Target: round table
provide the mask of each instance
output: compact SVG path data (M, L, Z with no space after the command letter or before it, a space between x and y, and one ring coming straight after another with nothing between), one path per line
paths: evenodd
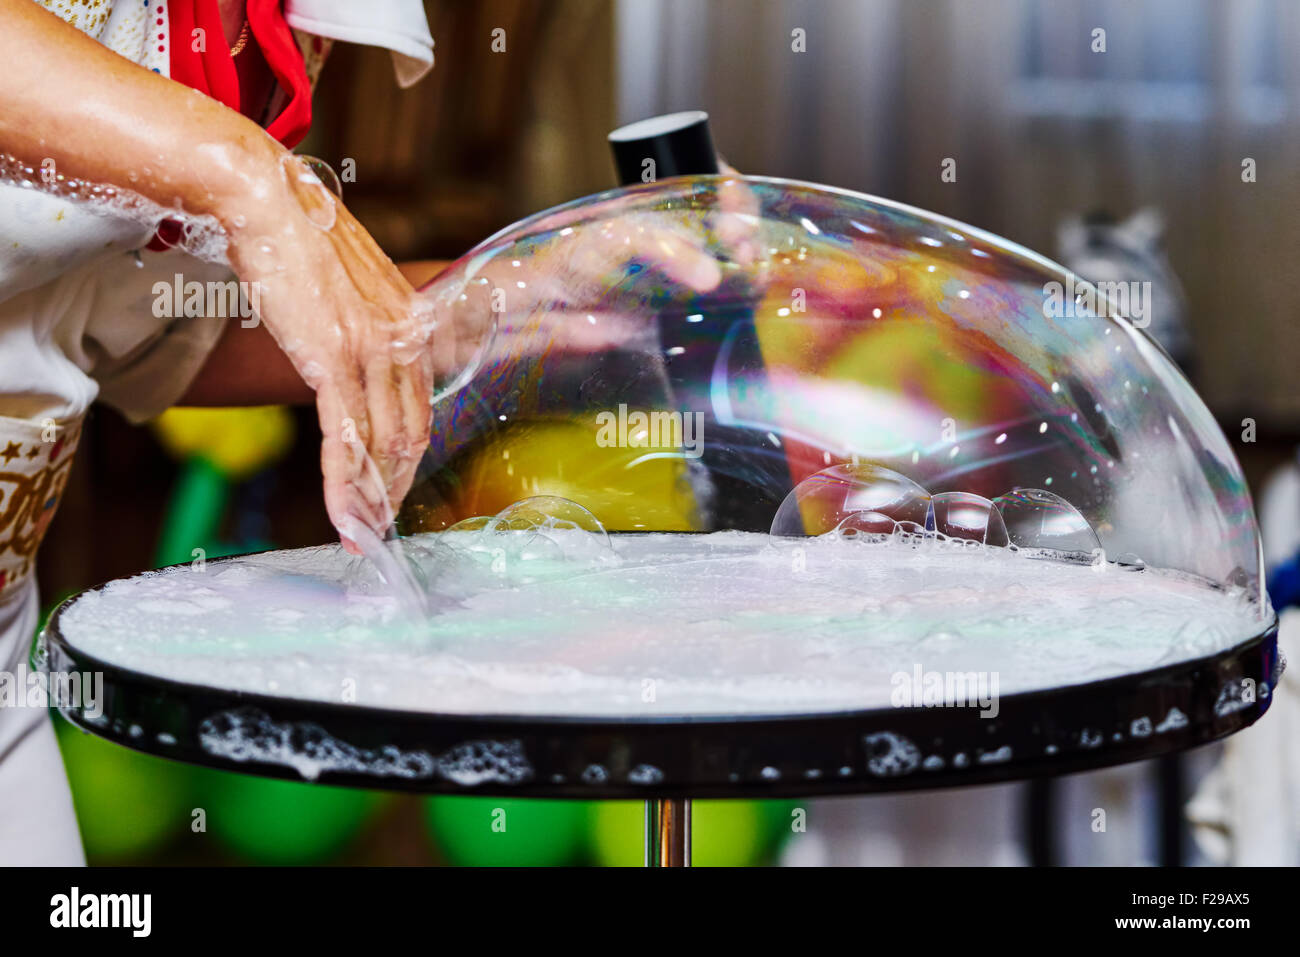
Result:
M1209 656L1104 680L1002 696L993 718L969 708L916 707L808 714L607 717L438 714L315 701L178 682L109 664L81 651L60 628L73 597L53 614L38 647L39 661L53 673L101 672L104 689L97 708L61 701L62 715L81 729L140 752L224 770L337 785L433 793L580 799L644 799L647 866L690 865L690 800L694 798L776 798L929 789L1062 774L1156 757L1211 742L1249 726L1267 710L1281 670L1276 623L1245 643Z

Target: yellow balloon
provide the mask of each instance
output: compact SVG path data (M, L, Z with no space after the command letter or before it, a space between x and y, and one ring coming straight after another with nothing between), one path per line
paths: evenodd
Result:
M449 492L450 508L435 488L415 489L403 511L402 531L413 532L438 529L470 516L490 516L521 499L541 495L559 496L582 504L609 530L688 531L700 528L696 502L683 455L672 450L600 446L591 423L553 419L522 422L506 430L469 456L458 469L454 491Z
M199 456L209 461L229 477L236 480L255 473L283 457L293 441L293 420L288 410L281 405L244 408L210 408L180 407L169 409L151 423L162 444L174 456L181 459Z

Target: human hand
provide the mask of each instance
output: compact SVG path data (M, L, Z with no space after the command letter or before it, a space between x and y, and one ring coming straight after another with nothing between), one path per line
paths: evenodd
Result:
M620 292L632 271L651 270L659 274L669 287L694 295L715 290L728 271L746 270L754 282L765 282L763 272L752 268L760 257L757 198L737 171L724 164L724 178L717 186L713 208L705 214L681 208L651 209L603 219L601 207L618 200L605 200L589 206L587 221L566 225L572 219L565 213L533 225L534 243L526 255L500 252L491 256L445 299L448 343L435 348L435 363L443 380L463 370L489 338L497 320L528 324L528 335L511 339L514 347L581 352L620 347L650 332Z
M307 385L315 391L322 441L321 461L326 508L347 549L356 551L355 539L367 530L382 539L413 479L416 466L428 441L434 385L430 344L435 323L431 304L417 294L362 226L299 159L283 154L266 178L282 180L251 203L235 202L221 212L229 243L227 257L240 280L254 284L260 317Z

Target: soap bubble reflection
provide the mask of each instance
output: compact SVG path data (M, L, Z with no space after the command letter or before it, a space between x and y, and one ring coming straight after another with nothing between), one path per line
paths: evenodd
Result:
M884 521L913 523L924 528L929 510L930 497L926 490L899 472L873 465L836 465L811 475L796 486L780 505L772 522L770 534L779 537L795 537L824 534L834 531L854 515L859 525L849 525L857 530L873 533L890 534L894 527L884 527Z
M1102 552L1098 537L1086 518L1070 503L1054 493L1041 489L1021 488L997 497L994 503L1003 520L1010 544L1025 550L1033 557L1046 557L1092 563Z
M1026 557L1100 566L1105 556L1094 529L1078 509L1058 495L1041 489L1016 489L991 500L972 492L952 491L930 495L923 487L899 472L873 465L838 465L821 470L798 484L783 500L773 520L770 535L777 542L801 537L829 536L865 544L891 543L912 548L1008 549ZM1141 561L1135 558L1119 563L1125 568L1143 567Z
M992 546L1007 546L1008 534L1001 515L989 499L968 492L945 492L933 496L931 530L950 538L973 541Z
M531 566L525 574L531 576L539 573L536 567L547 564L571 566L574 562L598 565L617 560L607 532L594 514L578 503L560 496L542 495L526 498L511 504L492 517L476 516L458 521L447 529L449 545L483 555L498 575L508 578L522 566Z

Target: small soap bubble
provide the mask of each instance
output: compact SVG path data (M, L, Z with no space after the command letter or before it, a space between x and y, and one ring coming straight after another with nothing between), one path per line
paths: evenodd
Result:
M1094 565L1097 555L1102 553L1098 537L1084 516L1070 503L1056 494L1041 489L1021 488L997 497L994 503L1004 523L1009 543L1028 557L1054 559Z
M933 495L930 529L948 538L996 546L1006 546L1008 542L1007 531L1001 515L990 500L973 493L963 492L946 492Z
M1246 589L1251 587L1256 583L1257 579L1240 566L1236 566L1226 577L1225 582L1229 587Z
M1223 584L1227 592L1254 604L1259 609L1266 609L1268 605L1268 598L1266 593L1263 589L1263 579L1237 565L1224 579Z
M286 181L292 193L298 200L305 215L314 226L327 231L333 228L337 219L337 198L342 193L337 177L327 163L314 157L287 155L281 161Z
M893 533L897 523L888 516L876 511L860 511L849 514L835 527L834 532L838 537L863 542L880 542L885 540Z
M607 543L608 535L603 526L590 511L578 503L559 496L542 495L530 497L516 502L499 512L490 523L492 531L546 531L553 530L570 531L583 531L595 534Z
M451 532L479 532L486 528L492 520L491 517L483 516L473 516L459 521L450 526L446 531Z
M921 546L929 539L925 527L915 522L904 521L896 523L891 536L893 542L915 548Z
M330 164L324 160L314 156L299 153L298 159L307 166L311 173L333 194L337 197L342 198L342 187L340 179Z
M278 263L278 259L276 245L268 238L258 238L250 245L248 254L252 265L260 271L265 272L273 271Z
M558 496L543 495L530 497L514 503L483 524L476 547L503 556L506 562L573 561L604 562L613 559L614 555L606 529L591 512L577 502Z
M554 539L542 534L523 532L517 540L513 542L513 546L508 554L503 552L508 561L531 562L562 562L567 558L575 557L574 553L577 549L570 547L568 552Z
M1127 552L1117 556L1116 563L1119 568L1130 571L1143 571L1146 566L1144 561L1137 555L1131 552Z
M836 465L813 474L798 484L785 498L778 509L771 525L770 535L780 537L816 536L835 531L854 513L873 513L897 522L910 522L924 528L930 508L930 496L926 490L902 474L883 467L871 465ZM893 528L876 527L879 521L868 516L859 520L865 524L861 532L892 534Z

